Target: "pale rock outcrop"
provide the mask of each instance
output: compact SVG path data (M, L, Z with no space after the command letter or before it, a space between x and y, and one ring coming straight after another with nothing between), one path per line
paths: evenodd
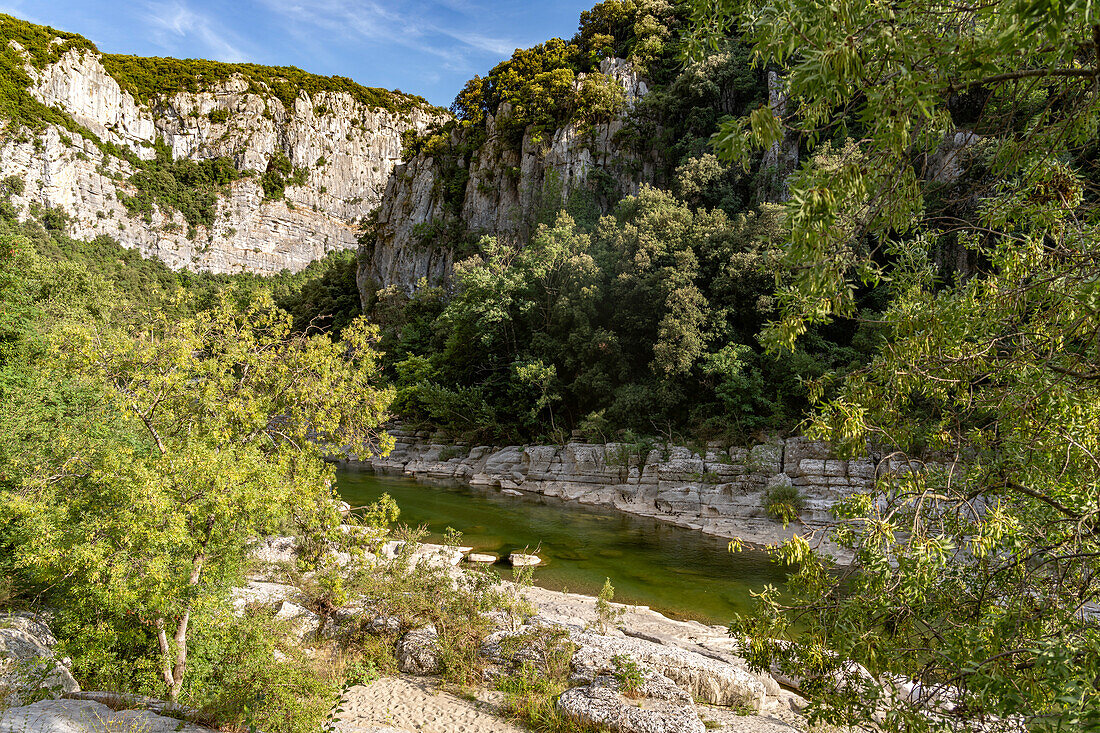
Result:
M438 674L442 669L442 664L439 656L438 635L435 629L430 627L407 632L397 643L396 652L398 669L406 673L420 676Z
M426 543L417 544L414 548L408 548L403 540L391 540L382 545L380 553L383 558L391 560L399 557L408 550L408 559L410 564L424 564L431 567L452 567L458 565L467 553L472 551L473 547L449 546Z
M424 280L430 285L448 285L453 263L452 250L422 244L424 228L452 223L456 212L464 229L473 235L491 234L505 241L518 241L529 234L537 213L551 203L560 204L588 186L591 173L597 169L607 173L619 196L636 193L641 183L652 181L656 170L656 152L639 157L616 144L616 135L624 125L625 113L610 121L593 125L571 122L549 134L528 129L517 146L502 130L502 124L513 112L506 102L486 122L486 140L462 163L469 175L459 212L447 211L438 169L433 158L420 156L394 168L378 211L376 236L360 248L359 287L364 303L381 287L393 287L410 294ZM601 70L623 86L629 109L649 88L628 60L609 57L601 62Z
M21 705L25 702L43 697L56 697L65 693L79 692L80 688L63 660L58 660L52 649L58 643L44 622L30 615L12 614L0 616L0 708Z
M633 699L623 695L617 680L613 676L601 675L587 685L572 688L561 694L556 704L562 714L583 724L600 725L621 733L702 733L707 729L699 717L691 698L662 675L652 672L645 672L643 682Z
M747 708L758 712L764 704L767 693L764 685L744 664L736 665L705 656L697 652L632 638L619 638L590 633L575 638L580 647L573 658L572 663L577 676L590 681L602 674L607 674L616 667L614 657L628 657L644 668L652 669L670 680L693 699L714 705Z
M53 125L40 134L8 136L0 145L0 177L14 176L24 181L25 192L12 201L25 214L29 205L60 208L72 217L71 236L87 239L106 234L128 247L162 259L171 267L219 272L299 270L330 251L357 247L357 222L378 205L391 172L402 156L401 134L408 129L422 130L442 117L439 110L419 106L402 112L367 107L344 92L301 93L290 110L275 95L258 92L238 75L201 92L179 93L152 106L138 102L105 70L97 53L74 49L43 69L26 68L33 81L30 91L41 103L62 109L103 141L127 148L142 159L153 158L153 142L163 140L176 158L207 159L222 156L232 158L239 169L257 172L230 185L228 195L219 198L214 225L190 231L179 213L157 210L150 224L130 218L118 195L135 193L125 180L134 172L128 162L103 153L94 143ZM307 171L305 185L288 187L283 201L265 201L258 179L277 152L287 156L293 167ZM225 119L209 116L215 111L228 113Z
M290 600L298 599L301 594L300 590L292 585L270 582L249 580L245 586L232 588L230 592L230 603L235 613L242 614L248 605L276 606Z
M0 733L116 733L120 731L147 733L215 733L212 729L170 717L165 717L146 710L125 710L117 711L101 703L87 700L62 699L40 701L30 705L10 708L0 716Z
M279 605L274 617L275 621L287 622L292 633L300 640L317 633L323 624L323 619L317 614L289 600L284 600Z

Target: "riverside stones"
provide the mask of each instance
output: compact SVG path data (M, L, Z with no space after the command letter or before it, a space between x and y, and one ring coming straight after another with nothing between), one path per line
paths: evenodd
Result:
M509 555L509 560L512 565L517 567L536 566L542 563L542 559L536 555L521 553L513 553Z
M498 560L497 556L485 553L469 553L466 558L467 562L477 564L495 564Z
M643 667L651 669L663 675L692 698L714 705L760 710L766 698L766 689L762 681L745 667L724 662L687 649L668 646L640 639L612 637L587 632L575 639L580 647L571 661L577 678L592 680L616 667L616 658L628 657Z
M474 485L499 488L504 493L521 491L616 509L721 536L768 544L785 540L793 534L833 520L828 511L837 500L850 494L873 489L877 466L870 457L847 461L834 458L826 444L797 437L758 444L749 448L725 448L713 442L700 449L671 445L649 447L635 444L571 442L561 446L477 446L464 457L432 462L432 456L447 456L429 436L419 437L397 429L398 445L390 455L366 457L362 461L380 471L395 471L414 476L448 475ZM771 485L793 484L805 498L805 511L790 527L783 527L763 510L763 494Z
M563 715L583 724L603 726L622 733L703 733L707 729L697 714L692 698L659 673L645 671L641 685L628 697L623 694L622 685L613 675L600 675L587 685L572 688L561 694L556 704Z

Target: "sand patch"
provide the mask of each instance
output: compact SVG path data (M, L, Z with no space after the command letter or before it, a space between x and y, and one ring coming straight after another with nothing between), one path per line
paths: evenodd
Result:
M433 679L399 676L383 678L365 686L355 686L347 692L339 716L339 733L360 733L382 727L389 727L397 730L424 733L526 733L523 729L494 715L485 703L468 700L437 690Z

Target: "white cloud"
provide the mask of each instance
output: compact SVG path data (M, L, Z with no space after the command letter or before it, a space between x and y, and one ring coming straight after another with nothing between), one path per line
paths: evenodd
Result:
M4 14L11 15L38 25L48 25L37 18L24 9L24 3L18 1L13 4L0 4L0 14Z
M168 51L172 51L178 46L178 41L190 37L196 38L204 44L216 61L235 62L248 60L248 55L242 51L226 32L217 29L217 22L208 16L194 11L181 0L175 0L171 2L161 2L150 0L146 3L147 11L145 18L155 43Z
M373 0L257 0L287 21L287 30L305 43L317 43L307 36L315 35L308 29L317 29L352 39L396 44L441 59L445 68L465 70L472 66L470 57L475 54L509 55L524 43L486 35L478 30L483 24L486 11L472 0L402 0L381 5Z

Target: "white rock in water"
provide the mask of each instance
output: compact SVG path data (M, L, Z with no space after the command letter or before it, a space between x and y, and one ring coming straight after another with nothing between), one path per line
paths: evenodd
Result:
M542 563L542 559L536 555L517 553L513 553L508 557L513 566L535 566Z
M523 492L518 490L512 489L502 489L501 492L502 494L512 496L523 496Z
M495 555L484 553L470 553L466 558L467 561L471 563L480 563L491 564L496 563L498 559Z

